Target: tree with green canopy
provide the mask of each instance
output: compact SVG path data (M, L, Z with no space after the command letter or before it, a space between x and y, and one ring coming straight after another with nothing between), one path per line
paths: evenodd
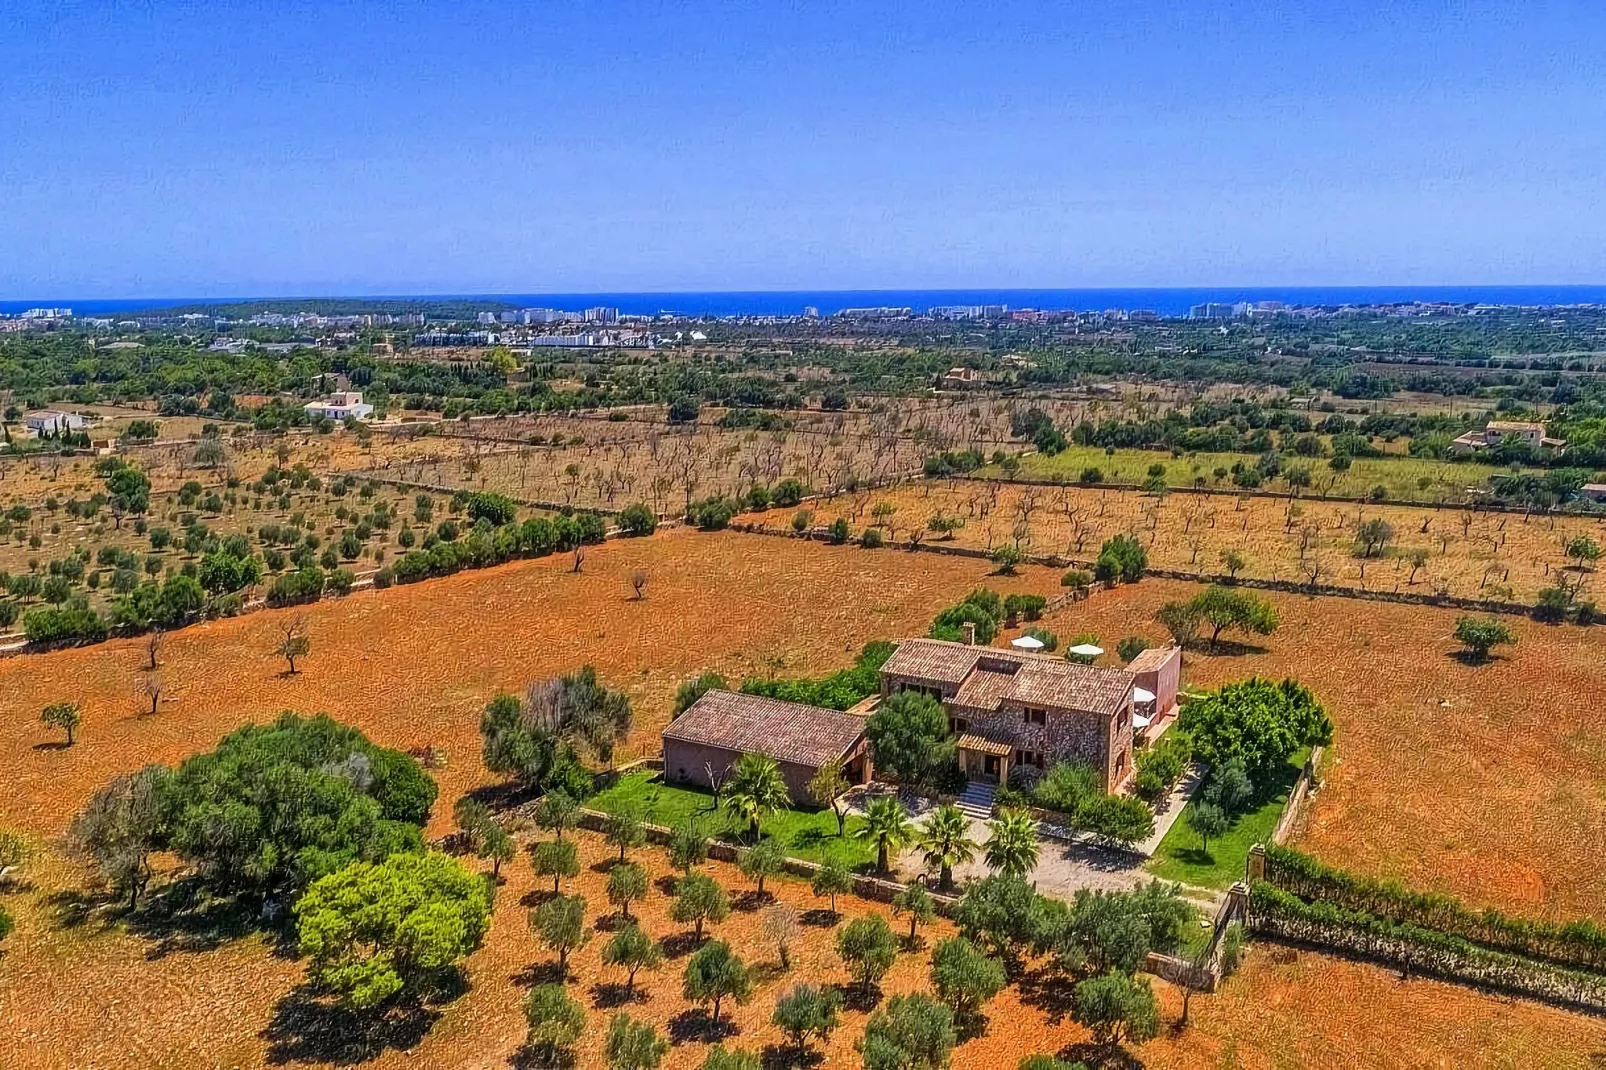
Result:
M727 998L743 1006L752 998L753 986L747 967L724 941L711 941L694 953L688 961L683 977L683 998L695 1004L712 1004L712 1023L717 1027L722 1004Z
M299 951L310 958L308 977L312 984L355 1009L370 1009L401 995L414 993L433 985L479 947L490 924L491 892L487 882L438 852L394 854L379 863L358 861L314 881L294 906Z
M866 720L865 733L870 742L873 760L878 771L902 784L912 786L922 783L938 767L952 760L953 752L946 715L938 702L927 695L912 691L903 691L886 698Z
M989 868L1004 876L1023 877L1033 869L1037 863L1039 851L1036 823L1027 811L1020 809L1005 809L994 820L988 823L989 837L984 846L984 859Z
M702 942L704 922L720 923L729 915L729 899L725 892L712 877L703 873L689 873L678 882L671 910L671 919L678 923L694 923L694 940Z
M605 1041L605 1055L608 1070L654 1070L661 1062L670 1047L669 1041L659 1036L651 1023L633 1019L628 1013L620 1012L611 1018Z
M584 1008L580 1002L569 996L564 985L554 983L535 986L526 996L524 1010L528 1028L526 1044L548 1064L566 1062L569 1051L584 1032L586 1017Z
M896 939L884 917L876 912L856 918L836 934L836 949L862 993L867 994L892 966L896 957Z
M791 1039L797 1051L797 1062L805 1062L811 1040L823 1041L839 1026L842 997L838 991L800 983L778 998L771 1022Z
M760 835L760 823L764 816L788 808L791 801L790 793L778 764L772 757L754 753L745 753L736 761L724 790L724 804L738 818L748 823L750 836L756 841Z
M529 924L544 946L558 955L559 976L567 976L567 959L571 953L589 942L592 932L585 922L586 900L580 895L556 895L531 910L528 916Z
M977 854L978 846L969 836L969 820L959 808L951 804L944 804L937 807L928 818L923 830L917 838L916 845L922 853L928 870L934 870L939 874L938 886L943 892L953 887L953 867L971 862Z
M895 795L885 795L873 799L866 809L865 820L853 831L853 838L873 844L877 853L877 871L887 873L890 867L891 853L913 840L916 833L902 805Z
M749 879L755 881L757 894L763 895L765 879L782 871L786 857L782 845L776 839L768 839L742 851L738 857L738 867L742 874Z
M911 882L894 896L892 903L894 917L908 916L910 924L907 943L910 947L915 946L918 925L930 923L936 916L936 902L921 883Z
M949 1006L958 1022L974 1022L979 1015L981 1007L1004 987L1006 978L1003 965L960 935L939 942L933 951L930 971L933 987L939 999Z
M190 864L214 893L292 894L314 880L356 861L376 862L394 854L422 851L421 829L437 796L436 785L411 756L373 744L357 730L322 715L305 718L288 712L270 725L246 725L225 736L214 751L190 757L162 781L163 844Z
M627 993L633 993L636 975L642 969L655 969L662 963L662 953L657 943L650 938L638 924L632 922L619 929L604 947L601 958L605 965L623 967L627 972Z
M622 863L614 866L609 870L606 886L606 892L609 903L618 908L622 917L626 919L630 918L630 904L645 898L648 883L646 872L638 863Z
M944 1070L950 1065L951 1053L958 1040L950 1008L928 995L917 993L894 996L872 1015L858 1044L864 1070Z

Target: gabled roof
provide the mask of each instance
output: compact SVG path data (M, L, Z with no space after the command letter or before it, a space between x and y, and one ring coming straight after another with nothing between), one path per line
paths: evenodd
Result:
M1169 646L1146 648L1130 661L1127 666L1128 671L1135 673L1149 671L1155 671L1161 668L1175 656L1177 648Z
M1026 705L1065 708L1112 715L1123 708L1131 696L1133 678L1130 672L1086 666L1048 655L1026 653L930 639L903 639L883 667L883 673L939 684L959 685L952 701L975 709L996 710L1006 701Z
M845 756L863 737L865 718L853 714L769 698L716 690L707 692L663 731L662 738L743 753L759 753L781 761L814 767Z

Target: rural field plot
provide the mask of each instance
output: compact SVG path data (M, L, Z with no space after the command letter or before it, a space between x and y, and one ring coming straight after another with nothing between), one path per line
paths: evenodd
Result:
M1190 651L1184 662L1184 684L1208 688L1250 676L1293 677L1312 688L1337 726L1332 755L1294 842L1328 863L1522 915L1567 919L1606 914L1606 872L1598 863L1606 835L1606 724L1587 714L1600 687L1600 636L1590 629L1510 619L1519 641L1487 664L1472 667L1456 657L1455 611L1417 606L1271 594L1282 621L1277 633L1221 655ZM1137 634L1159 643L1166 634L1151 618L1161 604L1197 593L1192 583L1149 579L1061 608L1043 621L1061 637L1091 632L1109 650L1124 636Z
M1394 455L1373 458L1357 457L1345 473L1331 470L1325 460L1296 458L1285 463L1310 468L1313 489L1336 497L1369 497L1377 486L1385 487L1387 499L1428 504L1457 504L1471 499L1474 491L1486 487L1491 476L1504 473L1505 469L1484 464ZM1230 476L1218 475L1218 470L1230 471L1235 464L1254 465L1258 455L1235 453L1191 453L1178 458L1159 450L1119 449L1109 455L1102 447L1073 445L1054 455L1032 454L1021 458L1021 475L1026 478L1075 482L1087 468L1098 468L1106 482L1140 485L1148 480L1151 465L1162 465L1169 486L1207 485L1231 491Z
M156 716L143 716L133 690L143 652L136 640L0 661L0 697L10 789L0 801L0 825L21 829L47 849L28 892L7 897L18 923L0 973L0 1066L306 1064L328 1058L331 1048L374 1065L506 1066L524 1038L520 998L552 956L538 947L523 918L534 882L525 859L508 865L487 944L467 962L472 987L406 1049L353 1050L348 1037L321 1036L294 1012L303 966L253 936L218 942L61 923L51 895L81 885L82 875L55 852L69 815L111 775L210 748L227 730L286 708L332 713L388 747L438 747L446 756L430 835L445 833L454 799L487 779L479 761L478 712L491 693L593 662L606 683L632 695L637 721L620 757L654 751L677 682L709 668L734 681L748 675L814 673L846 666L865 640L916 633L954 596L982 582L1004 591L1051 592L1056 575L1032 567L1016 578L992 577L974 560L738 535L676 532L596 546L578 575L563 558L533 560L319 604L308 611L314 648L300 675L287 678L272 651L283 610L175 631L163 654L169 689ZM1338 725L1338 759L1316 799L1302 843L1328 860L1519 911L1567 916L1598 908L1604 888L1592 860L1602 835L1601 730L1555 719L1592 689L1593 648L1583 631L1519 624L1520 644L1496 663L1473 670L1447 657L1452 613L1368 604L1364 618L1333 613L1333 603L1278 596L1284 629L1241 656L1190 655L1186 680L1202 686L1259 673L1299 675L1329 704ZM1314 955L1263 945L1218 995L1193 1000L1193 1026L1135 1049L1144 1065L1166 1067L1469 1063L1580 1066L1606 1043L1597 1021ZM714 931L761 969L754 1002L734 1010L739 1042L756 1050L779 1040L767 1019L776 995L800 977L834 984L846 979L828 928L803 925L793 973L780 975L755 911L738 910ZM954 1065L1013 1065L1023 1054L1085 1043L1083 1029L1013 985L988 1006L988 1030L956 1051ZM1160 602L1192 593L1194 584L1144 580L1050 615L1056 631L1158 635L1145 621ZM707 1050L680 995L678 957L641 979L648 995L629 1010L681 1035L665 1066L696 1068ZM600 965L601 937L574 955L572 967L589 1019L579 1065L595 1065L618 971ZM74 748L48 749L36 706L60 696L85 702L85 722ZM599 905L608 847L582 836L583 873L572 887ZM851 1010L825 1052L825 1065L852 1065L866 1013ZM882 995L926 987L927 952L900 955ZM666 897L655 893L641 908L652 936L673 936ZM774 892L802 912L820 906L803 885L782 880ZM1180 1014L1180 993L1157 982L1166 1023ZM749 886L731 867L715 865L716 878L736 892ZM661 850L638 852L656 876L667 871ZM648 570L647 598L634 599L629 576ZM846 898L847 916L885 908ZM926 932L928 947L948 931L941 922ZM1570 842L1555 826L1576 818Z
M1361 589L1533 602L1539 590L1557 583L1557 569L1572 566L1564 547L1578 534L1606 544L1606 517L1535 516L1445 508L1368 505L1320 500L1179 493L1161 497L1137 492L961 480L923 480L808 503L816 526L845 516L854 532L878 521L877 508L895 510L882 518L889 541L907 540L912 529L935 541L925 529L934 516L964 521L952 537L954 544L987 549L1015 540L1030 553L1092 561L1103 541L1117 534L1134 534L1148 549L1151 566L1227 576L1229 552L1243 559L1238 575L1300 583L1311 582ZM1362 556L1358 535L1362 523L1382 519L1392 534L1373 557ZM790 510L765 513L760 521L776 529L790 526ZM1598 590L1592 574L1569 573L1570 580L1582 579L1584 600Z

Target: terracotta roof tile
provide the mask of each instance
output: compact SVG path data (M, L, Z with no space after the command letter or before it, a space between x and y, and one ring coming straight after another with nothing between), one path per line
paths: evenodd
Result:
M663 738L729 750L738 753L760 753L781 761L816 767L832 759L842 758L863 736L865 718L852 714L813 706L724 691L709 691L664 729Z

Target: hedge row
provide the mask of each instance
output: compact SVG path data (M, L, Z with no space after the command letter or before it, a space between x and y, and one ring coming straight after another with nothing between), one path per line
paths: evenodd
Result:
M1329 866L1297 850L1272 844L1266 847L1265 881L1304 900L1321 901L1398 923L1415 925L1458 937L1485 948L1591 970L1606 970L1606 930L1586 919L1563 924L1530 919L1510 917L1493 910L1473 911L1452 897L1409 890L1398 884L1355 875Z
M1541 998L1598 1011L1606 1011L1606 976L1570 970L1546 961L1490 950L1462 938L1407 922L1400 922L1325 902L1310 903L1263 880L1251 886L1250 923L1253 930L1299 942L1342 950L1417 973Z
M600 542L606 533L605 523L598 514L580 513L573 516L560 516L551 520L541 517L495 527L483 523L461 539L439 542L427 550L411 550L396 561L382 586L387 586L390 576L398 583L408 583L469 569L494 566L519 557L537 557L570 550L584 543Z

